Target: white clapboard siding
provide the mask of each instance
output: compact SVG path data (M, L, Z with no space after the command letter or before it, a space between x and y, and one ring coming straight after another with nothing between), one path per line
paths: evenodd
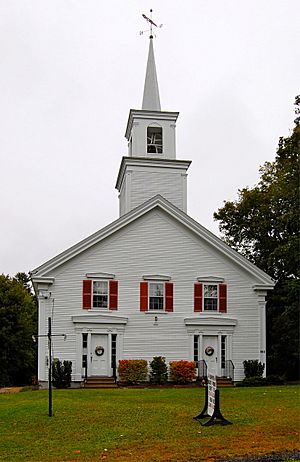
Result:
M183 319L200 316L193 311L194 284L200 276L219 276L228 284L228 307L226 317L237 319L232 344L232 359L236 368L236 380L243 378L243 359L259 359L260 331L260 319L257 294L253 290L255 278L186 228L160 209L154 209L139 218L135 221L67 262L48 275L56 279L51 289L53 301L48 303L45 319L45 332L47 328L47 316L53 314L53 332L68 334L65 342L60 337L54 340L54 355L62 359L72 360L74 369L76 362L81 362L81 357L76 357L76 338L72 316L87 313L82 308L82 281L87 273L99 272L112 273L119 283L118 302L118 310L114 314L129 318L125 328L122 357L128 359L143 358L149 360L154 356L161 355L166 357L167 361L185 359L192 360L190 344L191 338L188 333ZM169 275L174 285L174 313L140 313L140 285L143 275L156 274ZM154 325L154 315L158 315L158 325ZM42 379L47 377L45 369Z

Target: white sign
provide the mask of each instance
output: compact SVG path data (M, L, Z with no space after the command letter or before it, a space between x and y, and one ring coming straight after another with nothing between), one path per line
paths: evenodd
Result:
M215 391L217 387L216 380L216 375L210 374L208 374L208 385L207 383L208 389L208 407L207 409L208 415L212 416L214 411L215 405Z

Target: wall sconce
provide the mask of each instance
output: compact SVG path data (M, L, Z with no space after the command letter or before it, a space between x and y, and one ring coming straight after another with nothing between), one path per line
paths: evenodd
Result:
M154 321L154 325L158 325L158 316L155 316Z

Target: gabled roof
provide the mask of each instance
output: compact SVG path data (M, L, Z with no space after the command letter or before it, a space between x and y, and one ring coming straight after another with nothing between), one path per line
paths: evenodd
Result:
M49 276L53 270L85 251L144 215L155 208L161 209L198 236L201 239L216 249L230 260L234 262L248 272L257 279L257 283L255 287L259 287L263 290L271 289L274 285L273 281L268 275L237 252L232 249L219 238L201 225L160 195L156 195L149 200L145 202L105 227L38 267L31 272L32 280L40 277Z

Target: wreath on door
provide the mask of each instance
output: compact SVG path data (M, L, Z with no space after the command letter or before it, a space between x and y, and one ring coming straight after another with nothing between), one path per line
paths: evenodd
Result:
M104 347L100 346L96 346L95 350L95 354L98 356L102 356L103 355L105 350L104 351Z
M206 346L205 352L207 356L212 356L214 352L214 348L210 346L208 346L207 348Z

